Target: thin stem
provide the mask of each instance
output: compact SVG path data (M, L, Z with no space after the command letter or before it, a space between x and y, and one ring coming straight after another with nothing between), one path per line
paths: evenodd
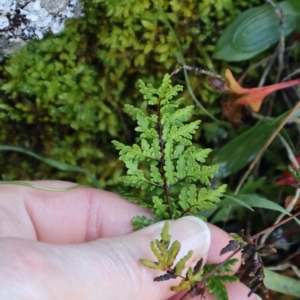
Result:
M274 57L278 56L278 53L275 53L271 55L252 65L239 77L238 82L241 85L243 81L249 72L255 69L266 62L267 62ZM293 49L298 46L299 42L297 40L294 44L286 48L285 51L286 52ZM288 80L290 77L291 76L295 75L294 73L282 80L284 81Z
M284 15L282 9L277 7L275 3L271 0L266 0L266 2L270 4L270 5L274 10L274 11L278 17L279 22L280 26L280 39L278 47L278 58L279 62L278 75L278 80L284 67L284 57L285 43L284 26L284 22L285 20Z
M166 25L172 34L175 41L177 45L179 52L178 56L178 60L182 62L182 64L186 64L185 63L184 59L181 53L183 52L179 41L173 28L168 20L168 19L159 1L157 1L158 9L160 12ZM200 109L209 117L214 121L218 122L218 119L217 119L206 110L201 104L196 97L190 85L187 73L187 72L184 68L184 75L186 83L189 93L193 100Z
M167 184L167 178L166 180L164 165L165 167L164 148L165 143L162 138L163 133L162 135L163 126L161 122L161 104L159 100L158 107L158 127L159 143L161 156L160 160L160 164L161 172L163 180L163 187L167 203L168 209L169 218L172 219L172 214L170 198L168 185Z
M296 204L299 198L300 194L300 189L297 189L295 195L293 199L286 209L287 212L291 212ZM265 242L271 233L273 231L271 230L267 232L262 236L261 243L265 243ZM285 213L281 213L277 219L274 224L275 224L279 223L286 214ZM299 226L299 221L298 224Z
M291 148L287 142L281 134L278 135L278 136L282 143L286 149L290 162L291 162L298 170L299 166L298 162Z
M275 224L268 228L252 236L252 238L253 240L257 239L262 235L270 230L271 230L278 227L295 218L299 215L300 215L300 211L291 216L287 218L276 224Z
M197 284L198 286L202 287L205 281L217 271L222 267L223 267L225 263L226 263L234 256L240 251L242 250L242 247L239 247L223 261L219 264L213 269L209 272L203 277L202 278ZM189 292L187 292L187 293L183 295L184 296L179 299L181 300L185 300L189 299L188 296L189 296Z
M253 169L265 151L283 127L289 120L298 109L300 106L300 100L294 107L288 115L276 129L271 136L267 141L263 147L259 152L240 181L235 191L235 194L237 194Z
M242 247L238 247L234 252L229 255L226 259L219 264L212 270L204 276L201 280L202 283L204 283L206 279L207 279L222 267L226 263L240 251L242 250Z
M284 238L286 238L300 231L300 229L299 225L296 225L291 228L285 231L279 236L273 238L266 243L268 245L272 245L276 246L276 242Z

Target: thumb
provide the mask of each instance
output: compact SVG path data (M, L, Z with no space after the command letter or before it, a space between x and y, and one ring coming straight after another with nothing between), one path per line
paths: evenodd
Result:
M131 300L147 299L156 300L161 299L165 300L175 294L170 290L170 286L177 284L174 280L159 282L153 282L154 277L162 275L164 272L151 269L146 267L138 261L142 258L153 261L158 261L150 249L150 242L156 239L161 239L161 232L165 222L159 222L132 234L118 238L101 240L101 261L99 267L104 271L98 280L102 282L103 286L99 290L100 299L119 299L119 298ZM171 242L178 240L181 244L181 249L175 261L177 261L187 254L188 250L194 250L193 257L187 262L188 266L195 265L201 257L205 263L210 245L210 231L207 225L201 219L194 217L186 217L175 221L170 221L169 231L171 236ZM104 268L101 262L102 261L106 262Z
M141 300L139 299L164 300L175 294L170 290L170 286L180 283L173 279L169 281L157 282L153 281L154 277L162 275L163 272L151 269L146 267L139 262L140 258L154 261L158 261L150 249L150 242L156 239L161 239L160 235L165 222L159 222L141 230L123 237L101 239L84 245L74 246L60 246L71 248L64 264L64 278L55 277L59 282L59 286L56 290L63 290L68 297L63 299L106 299ZM185 255L190 250L194 250L191 259L187 262L187 266L194 266L201 257L205 263L210 245L210 231L207 225L201 219L194 217L185 217L174 221L169 221L171 238L171 242L178 240L181 244L181 249L177 257L176 262ZM65 264L69 265L67 268Z

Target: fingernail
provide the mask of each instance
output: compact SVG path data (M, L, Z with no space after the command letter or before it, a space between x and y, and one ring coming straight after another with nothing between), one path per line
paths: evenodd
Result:
M187 251L193 250L193 255L191 259L195 261L195 264L202 257L205 263L210 246L211 240L211 234L209 229L206 223L200 219L192 216L187 216L174 221L170 221L169 227L169 231L171 236L171 241L178 240L181 244L181 248L176 259L175 263L177 262L189 252ZM155 230L154 234L156 238L160 238L161 228Z

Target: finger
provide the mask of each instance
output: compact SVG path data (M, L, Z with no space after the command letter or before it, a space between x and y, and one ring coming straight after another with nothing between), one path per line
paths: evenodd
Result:
M231 238L228 233L225 232L219 228L213 225L208 223L208 226L210 230L211 236L211 243L207 259L207 263L210 264L216 263L220 263L226 259L232 252L229 252L221 256L220 255L221 250L228 244ZM236 283L232 284L225 284L228 294L228 298L231 300L255 300L260 299L255 295L251 295L251 297L247 296L250 291L250 289L241 283ZM239 262L232 267L233 272L236 272L239 268L241 263L240 259L241 257L240 252L233 257L239 259ZM178 300L186 293L182 293L175 296L168 300ZM213 300L214 298L207 291L204 298L207 300ZM191 299L199 300L199 296Z
M22 186L4 185L0 186L1 197L0 204L7 217L1 219L0 226L4 225L0 232L0 236L10 236L36 239L43 242L64 244L71 243L80 243L94 240L101 237L109 237L123 235L127 234L132 231L131 219L135 216L140 215L151 216L150 212L146 209L140 208L135 204L123 199L118 195L105 191L87 187L81 187L73 190L60 192L50 192ZM34 184L46 187L59 188L72 186L72 183L57 181L41 181Z
M223 255L220 255L221 250L227 245L232 238L230 237L228 233L227 233L221 229L213 225L208 223L209 228L211 233L212 240L211 244L207 261L207 263L211 264L215 263L219 263L223 261L233 253L229 252ZM236 258L240 261L233 266L233 271L235 272L240 268L241 260L241 253L239 252L232 258Z
M8 299L12 292L22 295L22 299L32 299L32 294L38 299L60 299L63 294L64 299L83 299L87 300L91 299L156 300L165 300L175 293L170 290L170 286L177 282L154 282L153 278L162 274L162 272L148 268L139 263L139 258L145 258L151 260L156 260L149 246L151 241L161 238L162 227L164 222L160 222L129 235L116 238L104 238L93 242L77 245L54 245L18 240L9 241L8 246L0 245L0 299ZM170 222L170 233L173 240L181 240L182 248L178 255L178 259L186 254L188 250L193 249L194 253L188 265L193 266L201 258L206 259L210 244L210 233L206 224L195 217L191 217ZM11 258L4 258L3 251L7 248L5 252L10 254ZM8 271L12 268L16 271L12 274ZM15 277L14 285L11 281L11 277ZM6 239L1 239L1 244Z

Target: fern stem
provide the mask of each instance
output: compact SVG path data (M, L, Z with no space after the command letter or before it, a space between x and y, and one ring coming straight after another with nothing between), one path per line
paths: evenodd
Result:
M162 132L163 126L161 122L161 110L160 112L161 107L160 103L161 104L160 100L162 99L159 99L158 106L158 127L159 143L161 156L160 160L160 164L161 172L163 180L163 188L165 195L168 207L168 210L169 218L172 219L172 213L170 199L169 190L166 179L164 165L165 167L164 148L164 141L162 138Z
M201 289L202 288L206 280L222 267L231 259L240 251L242 250L242 248L241 246L238 248L223 261L219 264L212 270L203 276L201 280L197 284L198 287L199 285ZM191 293L194 289L193 288L185 294L179 299L182 300L186 300L190 299L190 291Z

